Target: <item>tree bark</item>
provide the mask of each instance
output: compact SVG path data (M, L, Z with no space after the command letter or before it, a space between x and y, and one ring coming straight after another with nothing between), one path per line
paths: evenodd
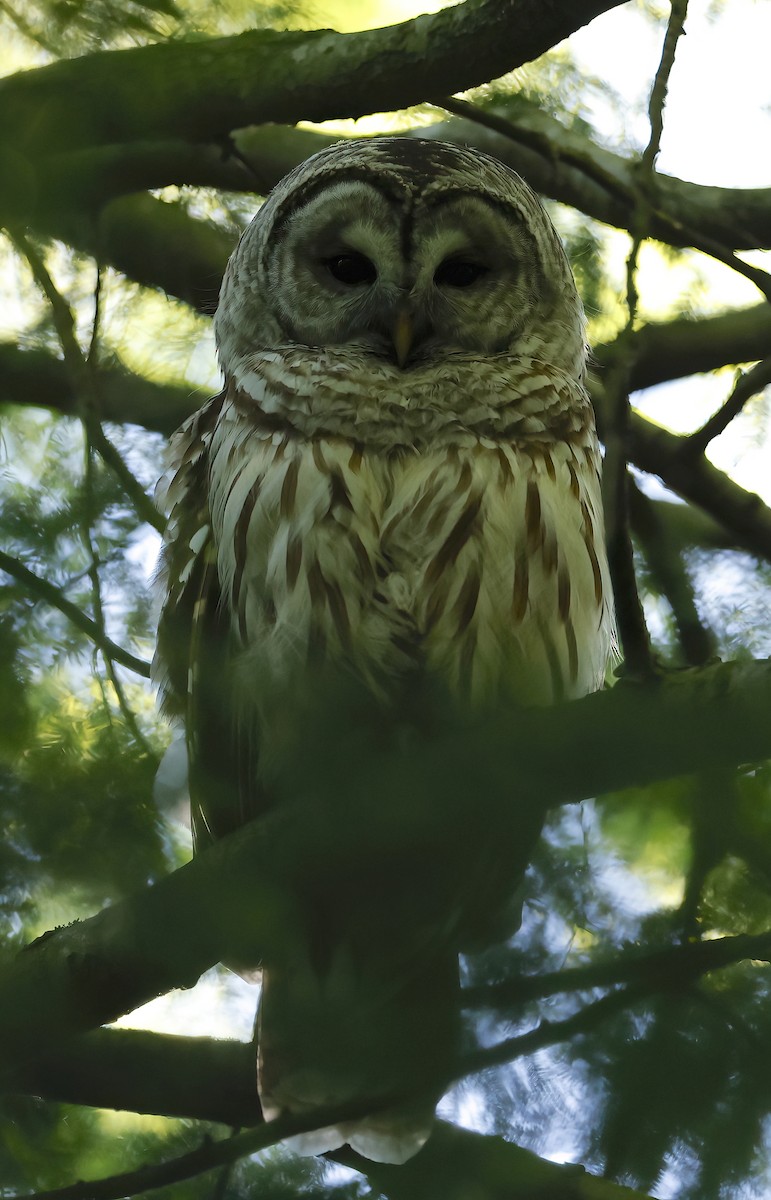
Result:
M14 75L0 82L0 104L4 110L0 146L29 158L92 146L178 137L193 142L224 140L235 128L268 122L320 121L400 108L485 83L535 58L598 15L619 5L617 0L467 0L463 4L385 28L345 35L326 30L307 32L250 31L234 37L194 42L175 42L93 54Z

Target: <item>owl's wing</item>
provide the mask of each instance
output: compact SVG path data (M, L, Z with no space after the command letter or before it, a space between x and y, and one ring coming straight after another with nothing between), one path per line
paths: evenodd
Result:
M208 451L224 400L224 393L212 399L174 434L170 447L170 465L157 490L156 502L170 513L159 572L164 598L160 617L153 674L161 689L165 711L185 721L189 765L188 770L194 845L199 850L244 824L263 808L256 781L256 730L245 731L237 710L234 693L236 647L222 598L212 539L208 499Z

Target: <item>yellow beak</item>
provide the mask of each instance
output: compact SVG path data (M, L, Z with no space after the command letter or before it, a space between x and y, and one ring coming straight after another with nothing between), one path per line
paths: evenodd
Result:
M398 367L403 368L412 347L414 336L414 327L409 313L404 310L399 310L396 315L392 330L392 339Z

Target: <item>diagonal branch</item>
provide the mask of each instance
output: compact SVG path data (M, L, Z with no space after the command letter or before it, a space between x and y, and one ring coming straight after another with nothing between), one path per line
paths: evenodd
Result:
M114 366L99 366L94 369L104 420L117 424L133 424L168 435L207 397L181 384L161 384ZM78 391L63 360L41 349L21 349L13 342L0 342L0 393L3 403L46 408L68 416L78 415L80 402Z
M650 231L654 169L663 130L663 111L677 44L682 34L688 0L672 0L661 58L651 89L648 108L650 137L637 168L638 185L631 228L632 240L626 267L627 322L618 339L618 352L611 364L605 382L606 397L605 430L606 451L603 487L608 558L615 600L616 619L626 670L637 677L651 676L655 670L649 634L637 588L630 528L628 454L631 409L629 399L638 306L637 271L640 250Z
M308 758L324 762L328 797L308 780L308 762L293 764L298 776L287 783L294 800L238 831L156 885L90 919L48 935L19 956L0 983L0 1060L6 1073L16 1065L47 1054L66 1038L111 1020L174 986L189 986L214 961L271 961L294 919L297 896L321 894L353 864L395 855L394 861L410 862L410 848L429 843L451 869L457 855L475 855L493 840L506 861L520 862L523 827L553 805L690 772L756 760L771 754L771 731L766 716L771 700L771 663L720 665L648 686L623 685L553 710L500 713L472 727L449 726L422 747L388 751L360 745L361 761L352 761L353 747L333 762L328 721L339 727L337 710L325 713L319 728L307 728ZM449 868L445 885L453 895L416 895L416 904L451 904L458 878ZM468 820L468 794L475 795L475 823ZM517 804L511 805L511 780L517 778ZM32 1004L39 1018L32 1024L27 1018Z
M80 416L91 443L120 482L141 519L163 533L165 522L101 426L99 398L95 378L75 336L75 319L72 310L56 287L41 255L29 240L19 230L10 230L9 235L14 245L27 260L35 280L48 301L64 358L65 365L70 375L73 389L80 398Z
M197 1177L277 1144L289 1137L361 1116L363 1111L371 1111L371 1106L363 1109L361 1101L320 1109L316 1112L283 1116L236 1135L213 1142L207 1135L197 1149L169 1160L151 1164L94 1181L82 1181L65 1187L16 1196L14 1200L120 1200Z
M703 452L712 440L721 434L742 410L744 406L752 397L765 390L771 383L771 356L756 364L749 372L740 374L730 395L720 409L698 430L689 436L686 441L687 453L697 456Z
M46 1058L14 1071L8 1090L68 1103L217 1122L231 1126L249 1126L262 1120L255 1084L255 1053L252 1044L204 1037L187 1037L123 1028L99 1029L73 1040ZM618 985L643 983L658 990L686 986L704 975L749 960L771 962L771 931L671 946L649 952L629 951L605 960L537 975L518 975L497 984L464 988L463 1007L507 1010L561 993L586 991Z
M646 324L634 333L634 359L630 381L631 390L640 390L670 380L730 365L763 359L771 342L771 305L764 303L700 319L683 318ZM94 368L104 420L114 423L133 423L168 435L207 398L184 384L159 384L110 365ZM15 343L0 342L0 388L4 402L50 408L72 416L78 411L78 398L63 361L40 349L19 349ZM615 341L593 347L593 360L605 369L618 350ZM218 270L223 270L231 242L223 239ZM151 201L158 209L169 210L174 206ZM601 388L594 387L600 407L602 401ZM219 277L214 284L215 294Z
M688 439L673 434L633 413L630 422L629 459L641 469L660 478L672 491L701 508L723 526L730 529L739 544L752 553L771 561L771 511L755 493L749 492L737 484L703 457L695 460L684 450Z
M471 1194L482 1200L534 1200L535 1195L562 1200L650 1200L647 1195L586 1172L582 1166L550 1162L502 1138L481 1135L438 1121L428 1143L415 1158L396 1167L367 1160L349 1151L338 1152L333 1158L369 1177L376 1189L395 1200L463 1200ZM15 1200L118 1200L199 1175L238 1160L295 1133L314 1127L306 1115L305 1119L283 1117L259 1128L215 1142L206 1142L197 1150L169 1161L90 1183L19 1197ZM351 1107L317 1112L315 1119L329 1124L351 1115Z
M500 983L464 989L463 996L464 1007L505 1008L561 993L586 990L620 984L647 984L652 987L680 987L712 971L725 968L747 959L771 962L771 931L754 935L737 935L684 944L644 953L637 951L621 954L611 959L533 976L518 976Z
M107 637L102 628L71 601L53 584L39 576L10 555L0 549L0 569L14 578L26 588L31 594L37 596L64 614L73 624L90 638L101 650L115 661L145 678L150 678L150 664L127 651Z

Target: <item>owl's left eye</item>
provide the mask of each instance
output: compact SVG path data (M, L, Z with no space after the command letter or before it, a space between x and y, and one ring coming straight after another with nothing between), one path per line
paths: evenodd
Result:
M325 265L334 278L345 285L354 286L373 283L377 275L375 265L362 253L351 253L339 254L325 260Z
M446 259L437 269L434 275L434 283L440 286L448 286L456 288L462 288L469 287L488 271L487 267L481 263L462 259Z

